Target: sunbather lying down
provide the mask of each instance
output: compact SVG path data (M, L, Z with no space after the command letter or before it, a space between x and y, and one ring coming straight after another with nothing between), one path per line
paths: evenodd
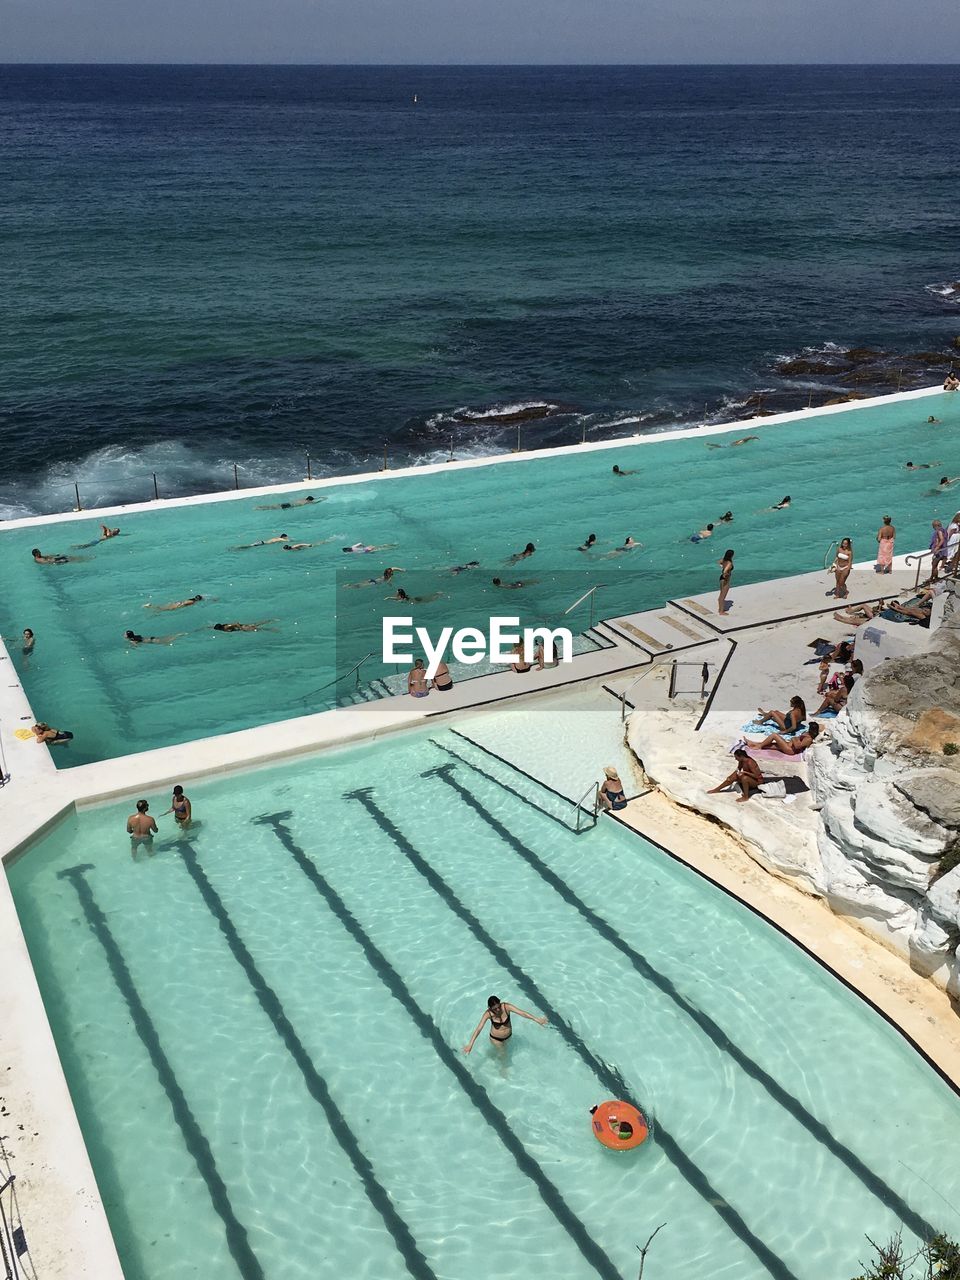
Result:
M808 730L789 739L775 732L759 743L751 744L756 749L773 749L788 755L799 755L815 742L820 732L820 725L811 721Z
M844 611L836 611L833 616L836 620L844 624L855 628L875 619L885 606L885 601L881 599L874 605L864 604L852 607Z
M923 625L929 625L932 611L933 597L929 595L921 596L911 602L903 602L891 601L888 607L895 615L920 621Z

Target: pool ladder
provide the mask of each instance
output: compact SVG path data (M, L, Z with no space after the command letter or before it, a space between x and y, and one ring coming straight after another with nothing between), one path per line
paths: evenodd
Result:
M583 817L585 812L584 803L592 793L594 798L591 813L593 826L596 824L599 801L599 782L594 781L581 798L575 803L576 811L576 832L580 833Z

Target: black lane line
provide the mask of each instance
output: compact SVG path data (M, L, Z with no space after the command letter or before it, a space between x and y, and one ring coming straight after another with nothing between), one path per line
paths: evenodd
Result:
M356 799L444 902L466 925L531 1000L549 1015L550 1023L595 1075L612 1098L626 1100L632 1097L631 1091L618 1070L597 1057L552 1005L536 984L489 934L481 923L459 899L444 879L420 854L372 798L373 788L361 788L345 794L345 798ZM711 1184L702 1170L684 1153L675 1139L658 1121L655 1130L658 1145L696 1192L716 1213L771 1274L781 1280L797 1280L787 1266L747 1225L741 1216Z
M909 1230L922 1239L930 1239L935 1229L855 1154L832 1135L827 1127L812 1114L770 1074L736 1045L713 1019L684 996L673 983L619 935L610 924L582 901L558 875L479 802L471 792L452 776L455 766L448 764L426 771L423 776L436 776L447 785L571 906L608 942L629 960L634 969L666 995L695 1022L723 1053L727 1054L809 1133L847 1167L879 1201L892 1210Z
M179 847L184 864L206 905L217 922L235 959L243 970L261 1005L287 1050L300 1070L309 1093L321 1107L334 1137L351 1162L371 1203L380 1215L411 1275L419 1280L436 1280L435 1274L419 1249L409 1228L392 1204L389 1194L377 1179L371 1163L366 1156L289 1020L277 995L259 971L250 953L241 939L222 901L201 868L194 849L188 840L181 840Z
M174 1071L164 1051L157 1031L140 997L121 951L83 873L94 869L93 864L82 864L57 873L59 878L68 880L76 892L88 924L104 952L115 983L127 1005L136 1031L144 1045L167 1097L186 1146L207 1186L213 1206L223 1223L229 1252L243 1280L265 1280L265 1274L251 1246L245 1229L235 1215L225 1183L218 1170L209 1144L192 1112Z
M603 1249L594 1241L535 1159L530 1155L511 1129L506 1117L496 1106L446 1042L435 1022L418 1004L402 979L305 852L295 841L286 823L293 816L291 810L257 817L253 821L269 827L349 934L360 947L367 961L390 993L401 1005L514 1159L521 1172L533 1182L545 1204L579 1249L585 1260L605 1280L621 1280L621 1274Z

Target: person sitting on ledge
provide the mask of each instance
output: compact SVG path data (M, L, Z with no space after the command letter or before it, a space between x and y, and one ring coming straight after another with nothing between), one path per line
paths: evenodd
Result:
M833 690L829 689L825 691L821 704L813 714L818 715L823 714L828 711L840 712L846 704L849 696L856 682L856 675L848 671L843 675L837 688Z
M604 766L605 780L598 792L598 802L601 809L617 811L626 807L627 801L623 784L615 767L611 766Z
M960 379L952 372L947 374L942 388L946 391L956 391L960 386Z
M758 707L757 721L772 720L782 732L789 733L796 732L805 721L807 716L805 705L800 695L794 695L790 700L789 710L785 713L774 710L767 711Z
M756 749L772 749L787 755L798 755L814 744L820 732L819 723L811 722L808 729L804 732L792 738L788 739L775 732L759 743L753 744Z
M739 786L741 794L737 799L738 803L748 800L754 792L758 792L763 782L763 775L760 767L744 748L738 748L734 753L736 764L735 770L724 779L718 786L708 789L707 794L716 794L732 786Z

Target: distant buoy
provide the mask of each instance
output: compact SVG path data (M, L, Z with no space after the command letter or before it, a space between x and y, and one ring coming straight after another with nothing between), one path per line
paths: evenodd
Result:
M645 1141L649 1133L647 1121L639 1110L630 1104L622 1101L611 1100L605 1101L591 1109L592 1125L594 1135L601 1144L612 1150L628 1150L636 1148Z

